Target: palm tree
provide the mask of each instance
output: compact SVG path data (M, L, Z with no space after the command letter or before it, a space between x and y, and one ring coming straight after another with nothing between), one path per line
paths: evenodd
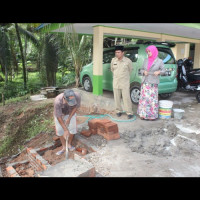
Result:
M21 54L22 61L23 71L24 85L24 89L28 88L27 87L26 71L25 56L25 54L23 52L23 48L21 40L20 32L26 36L26 39L30 39L34 44L39 45L39 44L38 40L34 37L32 33L20 27L19 27L17 23L15 23L15 27L18 40Z
M44 63L46 70L47 86L56 86L56 74L58 66L58 55L59 45L57 41L56 40L56 36L53 34L45 34L44 40L44 44L43 55Z
M11 57L9 46L9 37L7 29L7 27L3 26L4 27L0 27L0 62L2 69L2 71L5 75L5 84L7 84L8 80L8 75L11 63L10 60L10 55Z
M18 40L21 54L22 61L23 71L24 84L24 88L26 91L27 87L27 83L25 82L27 82L26 77L26 69L24 57L23 50L22 42L21 41L21 37L19 32L19 28L17 23L15 23L15 27Z
M91 59L92 40L91 36L82 35L78 35L75 31L73 24L66 24L65 32L64 37L66 44L69 49L69 50L72 60L75 70L75 75L76 73L75 79L76 83L76 87L78 87L80 83L80 71L82 70L82 66L83 66L88 63Z

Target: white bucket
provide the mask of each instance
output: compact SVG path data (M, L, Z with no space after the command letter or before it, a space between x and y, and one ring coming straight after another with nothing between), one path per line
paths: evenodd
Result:
M160 101L159 102L159 118L163 119L167 119L171 118L171 114L172 110L171 112L173 104L173 103L172 101L162 100Z
M174 114L174 118L177 119L182 119L183 115L185 111L181 109L173 109Z
M166 108L172 108L173 104L173 102L172 101L164 100L160 100L159 103L159 107Z

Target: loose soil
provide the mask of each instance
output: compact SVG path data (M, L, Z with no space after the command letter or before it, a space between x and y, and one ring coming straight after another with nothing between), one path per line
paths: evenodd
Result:
M66 160L66 155L65 153L61 155L56 155L56 153L62 149L62 146L58 146L60 147L56 147L56 148L51 150L47 150L43 155L40 155L47 161L48 161L49 164L53 166L54 165L63 161ZM69 159L74 159L74 154L78 154L79 156L83 156L83 154L77 150L84 148L82 145L75 145L75 150L71 152L69 150ZM87 153L89 152L87 149Z
M20 162L20 161L27 160L28 159L26 150L24 150L24 151L20 153L17 157L10 161L9 163Z
M18 174L22 177L33 177L35 176L35 172L31 166L29 162L28 163L18 164L15 166L15 169Z

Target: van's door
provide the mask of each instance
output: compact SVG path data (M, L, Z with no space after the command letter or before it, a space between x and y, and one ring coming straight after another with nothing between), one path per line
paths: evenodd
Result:
M109 50L104 52L103 55L103 89L111 91L113 90L113 74L111 70L111 61L113 57L114 59L115 55L114 48L113 50Z
M177 67L174 56L170 48L165 48L157 47L157 48L159 52L158 57L163 60L166 71L166 72L165 76L160 76L160 83L165 82L169 82L173 81L176 77L177 69L176 69Z
M173 54L170 48L157 47L157 48L159 52L158 57L163 60L166 72L164 76L160 76L160 84L158 85L159 93L169 93L175 91L177 86L177 82L176 78L177 72L177 67L175 59Z
M137 81L136 78L137 73L139 64L138 61L138 51L139 47L128 47L124 48L124 56L128 58L132 61L133 69L133 70L130 76L130 82Z

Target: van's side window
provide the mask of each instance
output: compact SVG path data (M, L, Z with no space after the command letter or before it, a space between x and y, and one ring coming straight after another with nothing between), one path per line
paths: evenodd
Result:
M158 52L159 50L158 57L163 60L164 64L175 64L175 60L173 54L171 50L167 48L159 48L158 46Z
M115 52L113 51L106 51L108 52L104 52L103 55L103 63L111 63L112 58L116 57L115 56Z
M126 50L125 48L124 55L124 56L129 58L132 62L136 62L138 58L138 49L128 49Z

